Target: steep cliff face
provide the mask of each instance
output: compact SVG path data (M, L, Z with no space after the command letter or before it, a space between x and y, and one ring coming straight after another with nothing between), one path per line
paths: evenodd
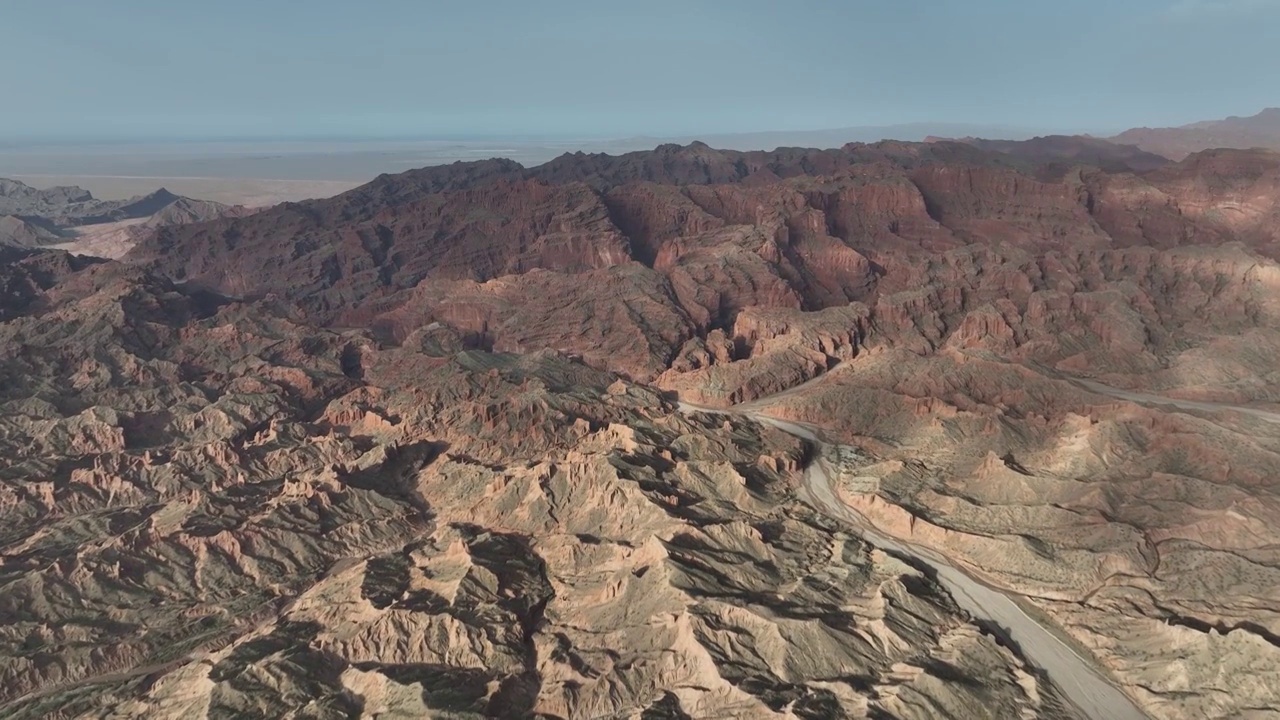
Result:
M1280 152L1214 150L1195 154L1176 166L1172 166L1150 176L1152 184L1174 197L1185 214L1210 227L1230 234L1248 246L1256 248L1271 257L1276 257L1280 246L1280 173Z

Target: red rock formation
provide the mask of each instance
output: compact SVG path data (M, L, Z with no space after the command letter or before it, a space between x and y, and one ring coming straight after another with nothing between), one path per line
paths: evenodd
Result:
M14 524L0 558L0 701L31 707L94 715L96 693L68 692L101 681L142 715L207 706L225 714L272 715L315 700L336 716L387 706L412 716L443 707L576 717L746 709L765 718L783 712L1036 716L1058 700L1015 657L941 607L933 582L844 533L842 520L816 517L797 484L802 444L762 426L724 417L681 418L667 395L720 406L775 395L770 412L822 425L846 446L830 450L837 489L886 530L941 549L992 583L1029 596L1112 669L1135 698L1171 717L1231 716L1275 704L1276 634L1280 631L1272 485L1280 453L1264 412L1164 411L1085 391L1084 373L1116 386L1243 402L1278 401L1274 356L1280 349L1280 265L1275 260L1276 156L1252 151L1214 151L1144 174L1087 168L1045 173L968 145L887 143L822 151L723 153L700 145L622 156L569 156L535 170L495 160L388 176L337 198L160 231L125 262L82 266L60 254L7 254L0 280L16 299L0 306L0 443L17 469L0 473L0 505Z
M1221 306L1245 290L1207 286L1187 264L1193 255L1119 254L1121 248L1215 247L1236 241L1263 255L1276 255L1277 156L1247 151L1209 152L1143 175L1084 168L1056 176L1015 169L1003 155L943 141L926 145L886 143L827 151L723 152L698 144L614 157L570 155L529 171L507 162L462 164L386 177L331 200L284 206L249 217L163 230L131 256L171 275L235 295L278 294L298 303L313 320L346 327L374 325L385 337L403 339L419 327L442 322L475 346L516 350L555 349L639 379L654 378L699 348L681 350L689 339L732 328L739 313L751 308L823 309L865 301L876 339L928 352L948 343L1056 363L1083 352L1095 362L1130 368L1151 366L1191 317L1185 307ZM1250 261L1227 252L1220 263L1230 277L1242 278Z

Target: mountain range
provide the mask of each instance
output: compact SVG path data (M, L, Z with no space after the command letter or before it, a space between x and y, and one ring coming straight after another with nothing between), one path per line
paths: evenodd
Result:
M783 147L837 147L852 142L872 143L888 139L903 141L922 141L930 137L979 137L1012 140L1027 140L1044 133L1034 129L999 125L963 123L921 122L881 125L870 125L808 130L719 133L665 137L636 137L616 141L616 145L624 149L650 148L663 143L687 144L695 141L730 150L756 150Z
M1137 128L1129 130L1111 139L1117 143L1134 145L1144 150L1176 160L1180 160L1195 152L1211 148L1259 148L1280 150L1280 108L1268 108L1255 115L1247 117L1234 116L1221 120L1199 122L1172 128Z
M1280 501L1280 371L1280 152L1214 147L1179 158L1081 136L1014 141L893 141L742 152L691 142L618 155L571 153L531 168L500 158L392 173L338 196L240 213L165 202L117 261L37 247L0 247L0 508L0 713L6 717L1081 718L1264 718L1280 705ZM36 190L6 190L53 227L156 203L102 207L73 189Z
M1073 144L1078 151L1097 151L1105 144L1128 146L1170 160L1178 161L1195 152L1220 148L1280 150L1280 108L1267 108L1255 115L1197 122L1177 127L1153 128L1133 128L1112 136L1096 133L1046 133L1042 130L1006 126L954 123L916 123L836 128L801 131L779 131L744 133L720 133L664 138L631 138L614 143L620 148L650 147L661 142L687 144L697 140L722 149L755 150L782 147L833 147L853 142L872 143L885 140L912 141L929 141L939 139L959 139L989 143L989 149L997 149L1003 142L1037 140L1041 146L1051 142ZM1094 164L1089 156L1087 152L1079 159L1086 164Z
M147 231L161 226L209 220L220 217L249 214L249 209L177 196L163 188L148 194L124 200L106 201L94 198L90 192L79 187L67 186L37 189L18 181L0 178L0 246L25 247L57 246L62 249L112 257L122 253Z

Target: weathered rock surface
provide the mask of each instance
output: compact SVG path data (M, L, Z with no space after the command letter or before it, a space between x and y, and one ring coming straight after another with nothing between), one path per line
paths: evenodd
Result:
M851 450L834 460L845 499L884 531L959 559L981 577L1026 596L1111 669L1122 685L1157 718L1267 717L1279 703L1280 646L1275 642L1280 625L1280 565L1273 553L1280 502L1272 479L1280 472L1280 440L1273 423L1244 414L1172 412L1160 406L1145 407L1089 392L1064 378L994 359L988 352L949 348L927 357L890 349L864 354L824 379L772 404L768 412L829 427Z
M1280 560L1273 557L1280 448L1267 414L1280 399L1274 356L1280 349L1280 155L1219 149L1148 170L1145 155L1072 153L1055 142L990 150L952 141L733 154L696 144L616 157L571 155L534 169L492 160L389 175L336 198L155 230L121 262L88 266L58 254L14 250L0 277L10 291L0 326L0 441L13 464L1 477L9 528L0 543L0 617L9 615L5 711L16 715L171 716L389 715L599 717L1067 717L1053 684L973 626L934 582L860 541L796 495L805 446L747 421L678 416L674 399L722 407L742 402L822 427L844 444L837 457L843 498L887 532L939 551L999 588L1023 595L1156 718L1265 717L1280 704ZM1094 390L1102 386L1202 403L1200 409L1136 403Z
M42 293L38 308L0 324L0 439L8 461L0 476L0 678L0 706L5 717L673 717L1069 717L1052 690L1013 653L966 619L928 577L866 545L794 497L805 448L789 436L747 422L688 418L656 392L551 354L433 353L422 332L400 347L387 347L361 331L340 333L297 325L283 307L192 293L137 270L106 263L72 273ZM783 331L761 319L753 332Z
M245 298L270 293L296 302L312 321L342 327L372 326L392 342L434 322L450 326L475 347L521 351L547 347L585 358L589 364L645 381L690 362L717 329L738 349L752 344L734 331L737 314L751 307L813 311L865 304L878 339L927 353L949 344L985 344L1023 360L1087 363L1092 372L1155 370L1173 347L1259 323L1278 251L1280 156L1256 151L1213 151L1143 174L1077 167L1054 179L1012 168L1000 155L953 142L920 145L886 143L827 151L727 152L696 144L616 157L571 155L529 171L500 160L392 175L337 198L275 208L253 216L163 229L129 255L173 278ZM1208 326L1190 322L1213 306Z

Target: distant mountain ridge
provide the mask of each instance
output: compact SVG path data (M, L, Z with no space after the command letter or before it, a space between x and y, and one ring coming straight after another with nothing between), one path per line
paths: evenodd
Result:
M1172 128L1133 128L1109 139L1114 142L1131 145L1179 161L1196 152L1218 148L1252 149L1257 148L1280 150L1280 107L1271 107L1263 110L1256 115L1245 117L1233 116L1220 120L1204 121Z
M1038 166L1039 176L1056 176L1074 166L1084 165L1098 168L1108 172L1145 172L1169 165L1172 161L1163 156L1129 145L1087 136L1052 135L1022 140L1000 140L966 137L953 140L984 150L1009 155ZM930 137L925 142L942 142L943 138Z
M38 189L16 180L0 178L0 246L33 247L67 243L83 236L83 232L75 229L133 220L146 220L145 229L245 214L244 208L182 197L162 188L147 194L124 200L109 201L96 199L88 190L75 186L60 186ZM129 239L136 239L138 232L125 232Z
M32 215L44 215L59 208L64 208L95 200L88 191L74 186L59 186L43 189L38 189L15 180L0 178L0 214L11 215L23 214Z
M930 137L992 137L1010 140L1025 140L1045 134L1047 130L1010 126L970 123L921 122L884 125L855 126L794 131L762 131L756 132L695 134L667 137L636 137L618 141L617 146L633 149L648 149L662 143L688 144L699 140L719 149L744 151L769 150L781 147L839 147L848 143L874 143L886 140L913 142L923 141Z
M43 189L38 189L15 180L0 178L0 215L41 218L60 228L148 217L181 198L163 188L149 194L124 200L109 201L96 199L88 190L75 186L60 186Z

